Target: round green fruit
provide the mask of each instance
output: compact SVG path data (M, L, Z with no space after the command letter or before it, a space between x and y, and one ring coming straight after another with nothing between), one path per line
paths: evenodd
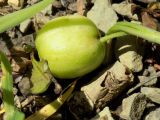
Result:
M72 15L70 16L65 16L53 19L53 20L48 23L39 31L35 42L36 46L40 59L44 59L48 61L48 63L50 70L53 74L55 77L63 79L69 79L79 77L84 75L92 71L98 67L102 62L104 58L105 54L105 45L99 41L99 31L93 22L87 18L82 16Z

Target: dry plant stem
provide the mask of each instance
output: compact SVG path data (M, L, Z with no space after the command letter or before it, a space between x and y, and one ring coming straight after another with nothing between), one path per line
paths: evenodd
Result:
M125 22L119 22L116 24L110 29L105 37L101 38L100 42L101 41L104 42L108 40L108 38L113 39L111 38L119 37L125 35L124 33L133 35L139 37L140 37L149 41L150 42L152 42L160 44L160 32L154 30L141 25L135 23ZM106 40L105 38L106 37Z
M154 80L154 78L156 78L160 77L160 72L157 72L157 75L149 77L150 78L146 79L147 80L143 82L138 84L134 87L130 89L127 93L127 95L131 94L131 93L140 87L149 82L152 80Z

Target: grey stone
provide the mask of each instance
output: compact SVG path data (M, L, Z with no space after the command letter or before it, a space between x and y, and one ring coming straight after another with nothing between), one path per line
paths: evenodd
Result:
M91 10L87 13L87 17L93 21L97 26L99 29L105 33L117 22L118 18L115 12L112 8L111 5L110 0L96 0L94 3L94 5Z
M94 117L90 120L114 120L110 112L109 107L106 107Z
M144 87L142 87L141 90L142 93L145 94L147 98L148 98L153 102L160 104L160 89L158 88Z
M160 108L153 108L155 109L150 109L149 113L147 113L147 114L144 118L144 120L160 120Z
M127 98L123 99L122 106L122 112L120 113L120 117L126 120L140 120L145 108L147 103L145 95L144 95L140 93L136 93L132 95Z
M138 18L137 14L133 14L132 11L132 6L135 4L131 3L127 3L126 1L122 2L117 4L118 3L116 3L112 5L113 9L119 14L123 16L127 16L129 18L136 20L138 20Z
M25 33L28 29L30 26L32 21L30 20L32 19L28 19L26 20L21 23L19 28L22 33Z
M14 8L14 9L18 9L22 8L24 4L24 0L8 0L8 4Z
M142 60L143 48L144 48L142 43L141 43L140 39L139 39L136 37L129 35L121 37L119 37L115 42L115 46L114 50L117 60L118 58L120 62L126 66L131 70L134 72L138 72L142 70L143 66Z
M30 92L30 90L31 86L30 81L28 77L23 77L25 78L21 78L23 79L19 82L18 87L19 88L21 93L25 96L29 94Z

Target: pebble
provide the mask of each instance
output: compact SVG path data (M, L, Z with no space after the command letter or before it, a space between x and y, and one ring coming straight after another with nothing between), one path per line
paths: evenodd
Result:
M149 112L148 114L147 112L147 114L144 118L143 120L160 120L160 107L158 108L153 108L155 109L152 108Z
M22 33L28 32L27 31L30 26L32 22L31 19L28 19L26 20L21 23L19 28Z
M120 117L126 120L140 120L144 111L145 108L147 104L146 98L144 94L138 93L134 93L136 94L133 94L130 96L124 99L123 98L122 107L122 112L120 113Z
M143 45L144 44L140 43L140 40L133 36L128 35L128 36L121 37L117 38L116 42L115 40L115 45L114 52L116 56L117 60L118 58L120 62L124 65L128 67L131 71L136 72L140 72L142 70L143 66L142 60L143 50Z
M109 109L109 107L106 107L94 117L90 120L114 120Z
M21 78L23 79L19 82L18 87L19 88L21 93L25 96L29 94L30 92L30 90L31 86L30 81L28 77L23 77L25 78Z
M153 102L158 103L156 104L160 104L160 88L144 87L141 88L141 93L145 94L147 98L148 98Z
M19 9L23 7L24 1L25 0L8 0L8 4L14 8L15 9Z

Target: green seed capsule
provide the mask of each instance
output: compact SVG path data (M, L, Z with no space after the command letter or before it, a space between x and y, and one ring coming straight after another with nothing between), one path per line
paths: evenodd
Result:
M70 16L65 16L57 18L54 19L45 25L38 33L35 43L36 43L36 47L40 58L48 61L48 64L51 71L55 77L65 79L69 79L79 77L84 75L92 71L98 67L102 62L104 58L105 54L105 48L104 44L99 41L99 32L97 28L92 21L91 21L85 17L81 16L72 15Z

